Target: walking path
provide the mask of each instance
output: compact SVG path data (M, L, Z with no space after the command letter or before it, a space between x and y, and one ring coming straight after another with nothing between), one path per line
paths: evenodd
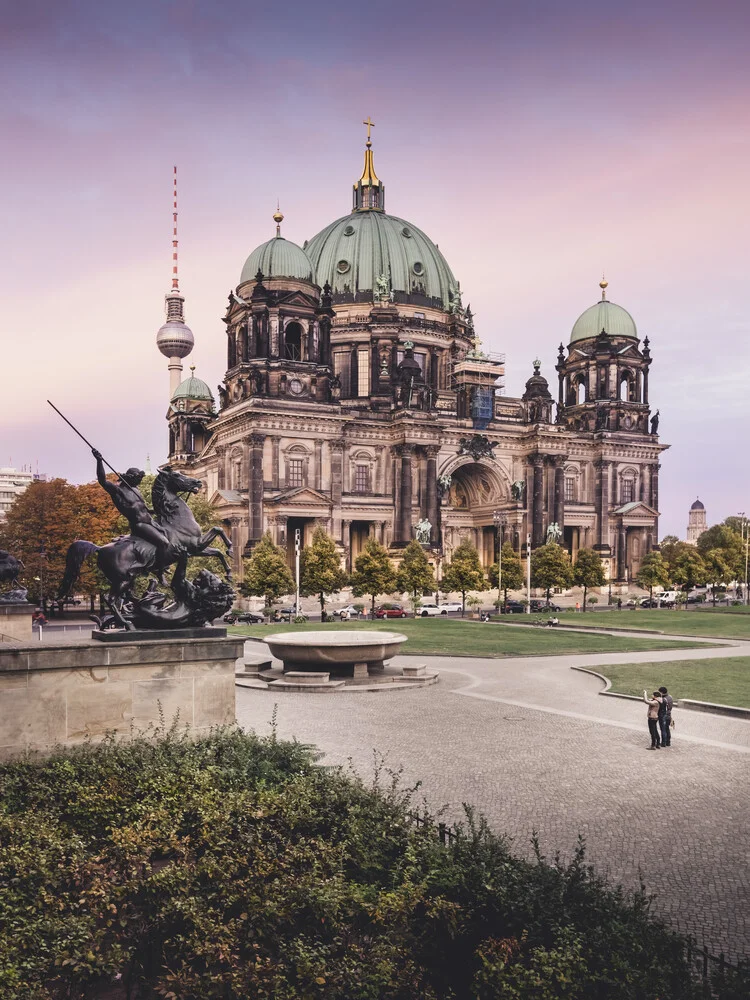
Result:
M665 651L488 659L427 656L397 658L392 662L426 662L442 674L438 686L400 693L293 695L237 688L237 716L240 724L265 732L276 704L279 735L318 745L329 764L353 765L366 780L372 773L374 751L386 754L388 767L403 770L403 783L422 782L419 792L434 810L444 806L447 821L460 819L464 801L484 813L494 829L513 837L515 851L528 856L531 831L538 831L543 851L571 855L579 833L586 837L588 859L615 880L634 890L642 876L657 912L719 953L750 956L750 854L748 847L747 779L750 772L750 721L675 709L674 743L670 749L647 753L646 705L633 701L598 696L603 684L595 677L569 669L580 665L606 673L606 665L750 655L750 643L728 643L722 647ZM253 654L266 648L253 642Z

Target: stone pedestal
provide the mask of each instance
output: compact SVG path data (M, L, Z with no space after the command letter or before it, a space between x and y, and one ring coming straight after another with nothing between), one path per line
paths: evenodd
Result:
M30 642L32 638L32 615L34 611L34 606L28 602L18 603L0 603L0 643L7 642Z
M29 750L50 751L56 744L71 745L89 737L97 740L112 729L127 737L133 729L144 730L151 724L159 724L161 713L167 726L177 717L179 725L201 734L213 726L231 723L235 720L235 664L245 645L243 636L229 638L148 640L110 644L91 641L0 646L0 757L10 757Z

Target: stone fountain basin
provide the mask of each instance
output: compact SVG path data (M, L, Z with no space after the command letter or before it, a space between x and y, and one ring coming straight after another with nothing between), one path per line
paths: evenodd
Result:
M384 660L396 655L407 638L404 634L386 631L346 630L341 632L327 631L287 632L268 635L263 637L273 655L284 662L284 670L318 669L324 666L333 670L346 668L356 664L366 664L373 669L382 668Z

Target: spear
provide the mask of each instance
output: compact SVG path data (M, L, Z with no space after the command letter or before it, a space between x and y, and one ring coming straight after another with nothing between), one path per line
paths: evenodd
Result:
M48 398L47 402L63 420L87 445L93 451L97 450L94 447L84 436L62 413ZM117 477L122 484L132 490L133 488L111 465L107 460L102 457L103 462Z

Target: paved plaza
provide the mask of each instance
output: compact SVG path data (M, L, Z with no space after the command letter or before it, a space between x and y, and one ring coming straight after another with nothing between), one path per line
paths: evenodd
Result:
M439 685L414 691L321 695L293 695L237 688L237 717L241 725L266 733L276 704L279 735L318 745L327 764L352 764L364 778L372 774L374 750L386 755L388 767L403 768L403 783L422 782L420 792L433 810L444 807L447 821L461 818L463 802L477 806L495 830L512 836L516 852L529 855L531 831L537 830L544 852L571 855L579 833L586 837L588 861L628 888L637 888L640 877L655 898L654 909L682 931L690 932L717 954L750 955L750 869L747 786L750 769L750 721L675 709L676 726L672 748L650 753L644 703L598 695L603 685L596 677L569 669L576 664L598 670L608 664L750 655L750 644L633 654L622 653L490 659L425 656L396 658L393 662L426 662L442 674ZM253 643L253 654L267 647Z

